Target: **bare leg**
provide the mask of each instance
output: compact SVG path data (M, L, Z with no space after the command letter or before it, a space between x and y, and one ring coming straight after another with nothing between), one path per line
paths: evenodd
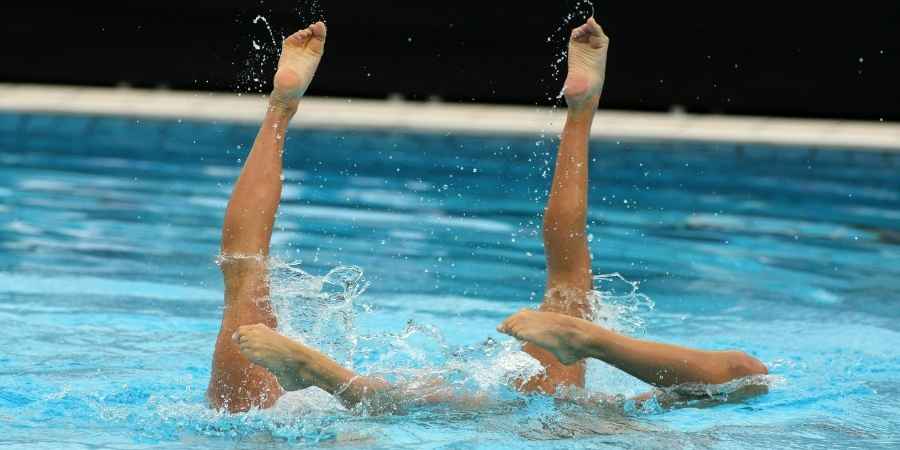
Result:
M224 219L221 251L224 258L221 267L225 280L225 310L213 357L212 372L207 394L210 403L216 408L232 411L245 411L253 407L270 407L283 392L275 377L264 368L253 364L240 353L231 336L241 325L260 324L275 328L276 320L269 302L266 260L273 226L282 191L282 155L285 135L290 121L297 109L299 100L311 81L324 50L325 26L320 22L296 33L285 40L272 94L267 112L248 158L234 188Z
M654 386L666 387L687 383L719 384L743 377L767 373L767 368L760 361L740 351L706 351L649 341L635 339L612 332L588 321L559 314L524 310L508 318L497 329L502 332L540 347L551 353L564 364L571 364L586 358L596 358L608 363Z
M417 404L452 403L459 406L470 407L480 405L485 399L481 396L456 393L442 378L421 378L408 385L394 385L375 377L358 375L317 351L284 336L261 324L239 327L233 336L242 354L252 362L265 367L275 375L282 386L289 391L301 389L313 385L333 394L349 409L362 403L369 413L394 411L406 405Z
M277 377L281 385L288 391L298 390L314 385L338 397L345 406L352 407L365 400L387 395L391 386L386 382L377 378L360 376L317 351L290 339L261 324L238 327L232 337L242 354L253 363L266 368Z
M595 110L598 104L603 85L607 51L609 40L594 19L590 18L587 23L573 30L569 45L568 73L564 88L568 109L567 118L561 137L550 194L544 216L543 233L547 258L547 289L540 310L555 312L581 318L589 317L591 313L587 298L588 291L592 289L591 264L586 236L588 169L588 144ZM551 353L529 342L523 349L540 361L546 369L545 373L526 382L522 389L553 393L558 385L584 386L584 363L565 366Z
M766 373L766 368L757 360L741 352L710 352L639 340L616 334L585 320L590 314L585 294L592 288L589 253L585 235L587 200L588 159L587 155L590 127L602 91L609 40L594 19L590 18L587 23L573 30L569 48L569 72L563 89L569 108L566 122L561 139L551 192L544 218L544 236L548 266L547 292L539 311L523 311L508 319L497 329L527 342L524 348L545 366L547 374L528 381L522 388L552 393L559 384L582 386L584 382L583 358L594 357L607 362L655 386L670 386L689 382L718 384L747 375Z

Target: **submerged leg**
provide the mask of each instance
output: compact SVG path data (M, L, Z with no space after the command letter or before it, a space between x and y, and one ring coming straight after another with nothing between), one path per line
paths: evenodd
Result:
M283 392L275 377L263 367L255 365L242 355L230 336L242 325L261 324L275 328L276 322L269 300L266 260L273 226L282 191L282 155L285 136L289 122L297 110L299 99L305 91L313 77L324 48L325 26L320 22L294 34L285 40L275 79L275 88L269 100L269 107L253 146L235 186L227 207L223 226L221 251L223 256L221 267L225 281L225 309L213 356L212 372L207 394L210 403L217 409L226 409L233 412L247 410L253 407L270 407Z
M573 30L569 44L567 77L564 88L568 111L560 142L549 199L544 214L543 233L547 262L547 288L540 310L560 313L583 319L591 314L587 296L592 287L591 264L586 234L588 171L588 146L593 119L603 85L607 51L609 40L594 19L590 18L587 23ZM581 363L569 366L560 363L553 354L533 344L526 344L524 350L540 361L546 369L545 373L526 382L523 389L553 393L559 384L584 386L584 367Z
M586 358L596 358L612 365L654 386L666 387L687 383L720 384L739 378L767 373L767 367L758 360L741 351L706 351L632 338L609 331L591 322L559 314L524 310L510 317L499 326L498 330L542 348L551 353L564 364L571 364Z

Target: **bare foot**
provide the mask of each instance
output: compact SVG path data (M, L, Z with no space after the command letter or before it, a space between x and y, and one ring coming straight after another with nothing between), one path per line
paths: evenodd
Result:
M508 318L498 326L497 331L536 345L554 354L559 361L566 365L572 364L587 356L588 337L585 328L593 324L584 320L562 314L529 310L522 310Z
M253 363L264 367L271 372L286 391L300 390L315 384L315 376L307 369L309 361L304 357L310 353L303 345L276 332L261 323L239 327L232 337L238 345L241 353Z
M592 16L586 23L574 29L571 34L568 49L568 72L563 91L568 105L573 108L588 107L595 108L600 97L603 88L609 39Z
M326 35L326 25L322 22L317 22L304 29L296 32L284 40L277 71L274 78L274 87L270 100L273 107L280 107L288 109L295 109L300 99L310 84L323 54Z

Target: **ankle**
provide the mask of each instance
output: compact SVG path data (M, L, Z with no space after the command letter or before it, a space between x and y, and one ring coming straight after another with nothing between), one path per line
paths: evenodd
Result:
M268 111L281 117L290 118L295 114L299 107L299 98L293 98L284 96L274 92L269 96L268 107Z
M600 95L594 95L584 99L574 100L567 100L568 107L567 110L567 114L569 118L577 119L592 118L599 104Z
M571 331L570 342L581 358L597 357L598 353L602 353L602 340L598 335L597 330L599 327L585 319L576 321Z
M290 340L289 347L289 351L285 363L290 366L291 369L299 371L307 369L309 358L310 360L309 349Z

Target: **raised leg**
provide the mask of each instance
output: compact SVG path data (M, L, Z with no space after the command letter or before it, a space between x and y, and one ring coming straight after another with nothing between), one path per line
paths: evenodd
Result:
M285 40L268 109L250 153L235 186L227 207L223 227L221 251L222 255L221 267L225 281L225 309L213 356L212 371L207 396L212 406L234 412L272 406L282 393L282 388L270 372L245 358L231 337L241 325L260 324L275 328L276 322L269 299L266 259L273 226L282 191L282 151L289 122L297 110L299 101L312 79L324 49L325 25L320 22L294 34Z
M587 298L588 291L592 289L591 263L586 236L588 172L588 147L592 122L602 89L609 41L595 20L591 17L585 24L573 30L569 44L568 57L568 71L564 92L568 106L567 117L561 137L550 194L544 215L543 232L547 262L547 287L540 310L560 313L581 318L589 317L591 313ZM569 366L563 364L551 353L529 342L523 349L540 361L546 369L545 373L524 383L523 389L553 393L559 385L584 386L584 367L582 363Z
M719 384L747 376L766 374L768 370L763 363L741 351L706 351L627 337L605 329L591 322L560 314L524 310L507 319L498 327L500 331L537 346L551 353L563 364L572 364L585 358L596 358L608 363L654 386L665 387L688 383Z
M525 383L524 389L552 393L561 384L582 386L584 382L584 358L592 357L602 360L631 374L652 385L663 387L686 383L722 383L745 376L766 373L767 369L761 362L740 351L709 352L654 342L637 340L606 330L586 320L591 313L586 294L592 287L589 252L585 235L587 203L588 161L588 142L593 115L602 91L609 40L594 19L590 18L587 22L573 31L569 47L569 72L563 89L569 109L560 144L553 182L544 220L544 236L548 267L547 291L539 311L523 311L508 318L497 330L526 341L524 349L545 365L546 373Z

